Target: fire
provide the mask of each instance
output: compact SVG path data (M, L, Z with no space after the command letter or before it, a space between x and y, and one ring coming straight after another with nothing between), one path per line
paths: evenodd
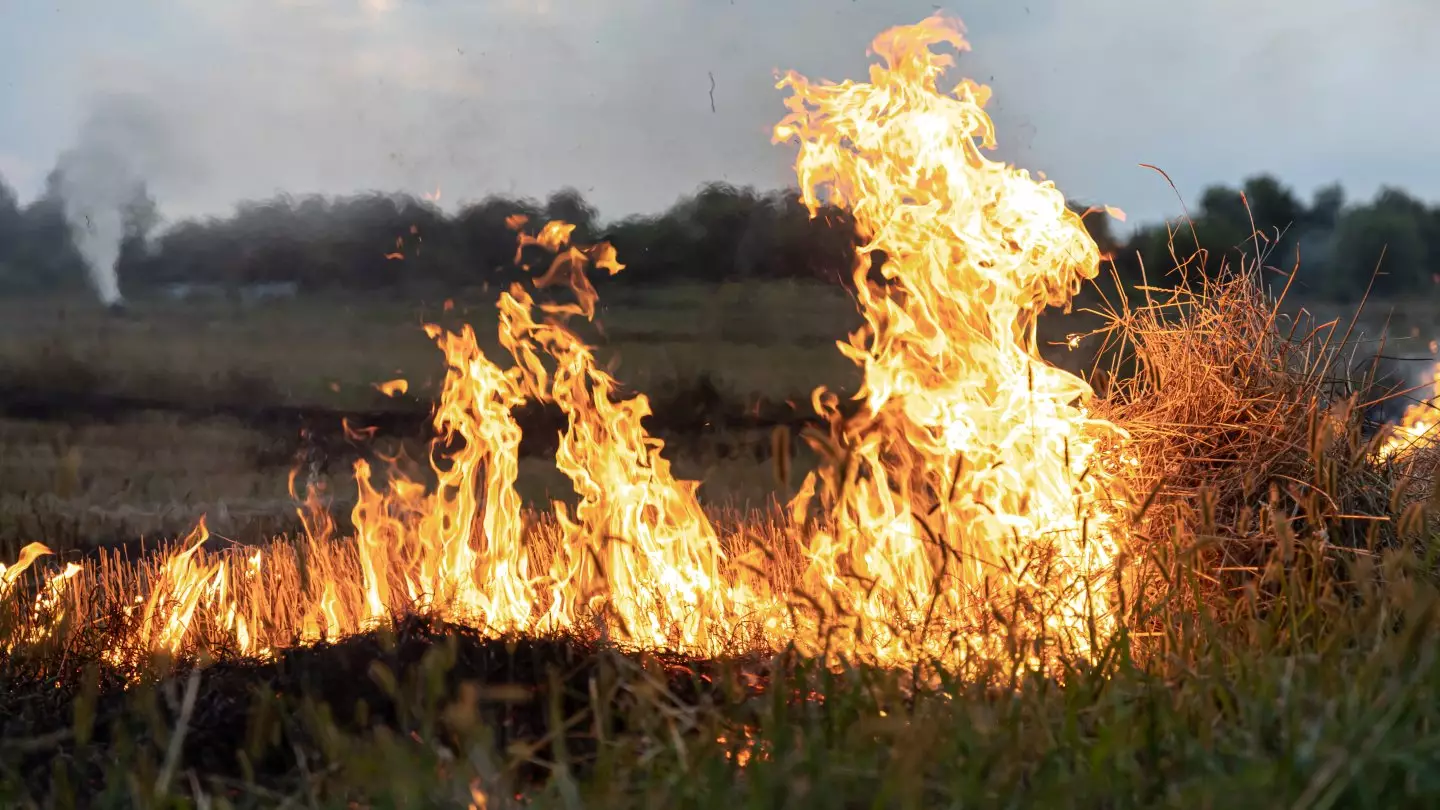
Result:
M817 391L816 407L837 422L830 444L846 458L806 482L806 494L819 485L831 527L810 539L807 585L841 612L858 617L854 629L888 657L950 653L885 631L899 620L944 617L943 625L964 635L961 647L996 652L997 634L983 627L996 607L1020 620L1025 636L1051 635L1080 651L1110 628L1107 575L1117 552L1122 492L1101 451L1125 438L1116 426L1089 417L1084 404L1093 393L1083 380L1040 360L1036 336L1037 316L1046 306L1066 306L1083 281L1098 273L1099 251L1056 187L983 155L995 145L993 126L984 109L990 90L966 79L949 95L936 86L951 57L930 50L939 43L966 50L960 27L934 16L916 27L891 29L873 42L882 63L871 67L870 83L814 84L792 72L779 85L791 89L790 114L776 129L776 140L795 139L802 144L797 168L805 201L814 210L823 199L850 207L868 239L854 277L867 326L839 345L864 371L862 418L839 425L833 397ZM872 254L884 251L883 286L870 282Z
M408 381L404 379L395 379L384 382L375 385L376 389L385 396L392 397L403 395L408 392Z
M1418 448L1433 445L1437 439L1437 430L1440 426L1440 363L1432 371L1434 392L1430 399L1410 405L1399 423L1392 426L1376 451L1376 456L1383 460L1399 460L1412 453Z
M48 578L37 594L30 608L32 615L45 618L52 626L63 619L65 606L62 600L70 580L82 571L81 566L72 562L66 564L63 570ZM53 554L48 547L40 543L31 543L22 548L16 563L10 566L0 563L0 601L7 601L19 580L38 558ZM28 643L36 643L46 637L47 625L32 623L21 640ZM0 651L9 652L14 646L14 640L0 640Z
M1114 627L1112 574L1128 502L1114 468L1125 433L1087 413L1091 390L1083 380L1040 360L1035 323L1043 308L1065 306L1083 281L1097 275L1099 251L1054 185L983 155L995 144L986 88L967 80L945 93L938 82L953 60L933 48L967 49L959 24L937 17L879 35L869 83L818 84L792 73L780 81L791 111L775 129L776 141L798 141L797 175L812 212L825 200L849 207L866 239L855 275L866 326L838 346L865 374L859 416L842 420L835 395L817 389L813 403L831 425L830 435L810 437L824 459L791 506L798 575L781 576L763 553L717 531L698 499L698 483L678 480L642 421L651 411L644 395L627 396L569 324L594 319L597 296L587 270L623 271L611 246L572 244L573 226L552 221L532 235L521 215L507 221L520 234L516 260L550 255L532 291L519 283L499 296L499 342L509 357L505 367L483 354L473 331L425 327L449 364L433 420L438 438L426 481L357 461L353 540L338 537L319 489L307 488L300 511L306 536L241 559L205 553L205 527L135 578L124 600L141 649L173 652L216 644L248 655L355 632L401 612L419 610L500 633L590 629L625 644L713 655L742 642L884 664L930 660L952 665L1023 649L1026 663L1044 667L1057 650L1085 656ZM515 487L522 434L513 412L527 402L550 402L567 418L554 462L575 488L574 508L558 502L540 529L527 522ZM873 258L883 251L882 283L872 283ZM61 581L79 610L95 606ZM23 572L41 552L28 550L13 569ZM378 386L385 393L405 392L400 380ZM0 588L19 577L0 568Z

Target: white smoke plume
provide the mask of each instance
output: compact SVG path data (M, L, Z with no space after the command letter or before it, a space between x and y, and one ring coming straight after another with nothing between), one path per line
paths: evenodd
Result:
M123 209L137 192L140 183L123 157L101 146L83 145L61 155L58 163L59 183L65 214L75 246L85 261L91 281L103 304L112 305L122 303L116 266L125 232Z
M59 156L56 167L56 185L75 246L85 262L93 286L101 302L112 307L123 303L116 264L129 226L127 210L146 193L146 177L174 164L167 154L167 142L157 114L142 100L124 96L108 96L97 99L81 127L74 145Z

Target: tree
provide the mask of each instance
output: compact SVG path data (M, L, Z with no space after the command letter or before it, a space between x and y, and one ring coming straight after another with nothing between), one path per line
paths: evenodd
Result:
M116 263L116 272L122 282L126 281L133 268L148 256L150 236L161 221L158 206L145 184L141 182L137 186L131 199L122 207L121 214L124 235L122 239Z
M1373 292L1381 296L1411 294L1430 285L1427 250L1422 230L1422 222L1413 210L1393 199L1378 198L1370 205L1351 210L1342 217L1336 233L1333 262L1326 287L1332 295L1352 299L1362 294L1378 266L1379 273L1374 280Z
M1244 196L1256 227L1268 238L1274 239L1276 231L1293 233L1296 228L1305 218L1305 206L1293 192L1271 175L1265 174L1248 178L1243 185Z
M1338 225L1345 206L1345 194L1342 187L1337 183L1332 183L1319 189L1314 193L1310 207L1306 214L1304 222L1307 231L1333 231Z
M0 285L10 272L9 261L17 246L17 241L20 237L23 224L17 195L1 175L0 178Z

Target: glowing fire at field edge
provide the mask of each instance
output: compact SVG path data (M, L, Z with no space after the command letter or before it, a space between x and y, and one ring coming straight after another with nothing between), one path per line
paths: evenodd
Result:
M317 492L304 493L306 538L243 559L203 552L204 523L177 551L132 571L68 569L44 582L29 612L30 627L49 628L120 605L142 649L176 652L206 647L259 655L289 645L357 632L404 610L420 610L501 633L593 629L625 644L712 655L746 644L883 664L929 659L948 664L1013 655L1042 668L1058 652L1084 656L1113 630L1114 565L1131 501L1125 487L1124 431L1088 413L1086 382L1039 359L1035 325L1043 308L1063 306L1098 271L1099 251L1056 187L984 156L995 144L986 88L967 80L947 94L937 84L953 60L933 48L967 49L959 23L936 17L877 36L869 81L819 85L793 73L780 80L790 112L775 128L775 140L798 143L797 176L811 211L824 201L849 207L866 239L854 274L866 326L838 345L864 372L860 414L844 420L832 393L815 391L815 407L831 424L829 435L809 437L823 462L790 505L793 565L777 565L773 551L719 535L699 503L696 483L678 480L640 421L650 412L646 397L619 398L616 384L566 322L594 316L596 296L585 271L624 269L610 245L574 246L570 226L553 221L534 234L516 217L521 250L547 252L552 261L533 286L567 294L541 303L519 284L499 296L499 337L512 362L504 369L483 354L469 326L456 333L426 327L447 358L448 372L433 420L439 437L433 487L394 471L377 487L366 462L356 464L355 539L338 538ZM521 431L513 409L534 400L554 404L568 419L555 460L579 496L573 510L557 502L547 531L527 527L515 487ZM0 576L0 592L8 593L45 548L32 544ZM882 285L871 282L875 254L883 252Z

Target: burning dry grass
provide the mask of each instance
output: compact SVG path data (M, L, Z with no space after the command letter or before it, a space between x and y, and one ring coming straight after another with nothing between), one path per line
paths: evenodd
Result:
M775 137L800 142L798 167L805 203L817 211L823 197L852 207L867 238L855 278L864 325L840 349L864 372L857 413L842 413L835 394L817 389L813 402L832 430L811 443L824 457L792 506L796 580L766 543L738 554L707 518L692 482L679 480L642 421L652 412L645 396L628 396L569 325L572 316L594 317L597 297L586 271L623 269L610 245L571 245L571 226L555 221L530 234L519 217L518 265L550 254L536 288L560 287L574 298L537 302L521 284L499 295L498 341L514 364L501 369L480 346L473 330L426 326L449 364L434 419L438 439L428 481L395 466L378 486L365 459L356 462L355 544L359 570L339 564L311 583L308 568L331 553L334 521L319 509L308 509L308 540L296 546L296 579L266 583L267 558L207 561L201 533L164 558L136 594L110 594L125 615L139 615L141 647L175 653L201 643L214 625L245 654L357 631L412 608L476 622L495 632L566 630L596 620L624 643L713 656L749 632L772 648L788 643L826 659L963 668L995 659L1048 670L1067 657L1089 658L1114 628L1109 578L1129 501L1120 470L1111 462L1124 432L1087 412L1085 381L1045 362L1038 352L1038 318L1044 308L1064 306L1098 267L1099 250L1054 185L982 155L994 144L985 88L967 80L948 94L936 82L953 60L934 46L967 47L957 28L936 18L879 36L870 83L816 84L791 73L780 84L794 93ZM515 488L522 431L514 411L532 401L555 406L566 417L554 461L576 491L576 503L553 505L560 536L543 568L534 568ZM73 570L43 586L33 612L55 628ZM276 613L287 599L273 599L262 616L242 594L242 576L257 589L290 588L301 612ZM872 255L884 252L884 286L868 279ZM82 625L100 611L78 601L68 606Z
M292 806L591 807L947 806L992 801L997 794L1047 806L1208 806L1244 796L1255 806L1422 806L1440 794L1431 759L1440 746L1440 712L1432 696L1440 684L1440 659L1432 644L1440 593L1407 549L1377 554L1387 585L1361 576L1344 602L1313 598L1293 562L1278 566L1277 586L1291 593L1296 610L1287 616L1208 604L1152 606L1165 656L1144 655L1128 635L1110 643L1098 667L1071 669L1060 683L998 670L978 671L919 690L902 673L860 668L837 671L800 660L756 658L706 662L661 655L623 655L592 638L491 638L461 627L406 620L337 642L287 650L273 661L225 661L196 671L159 662L138 682L73 656L60 658L50 677L20 677L8 660L0 730L0 797L13 806L69 806L70 795L93 807L173 807L177 801L243 808Z
M1402 528L1391 518L1430 492L1434 463L1432 447L1422 440L1399 454L1381 452L1392 430L1369 431L1360 395L1371 388L1368 378L1348 376L1346 359L1356 351L1345 322L1318 323L1281 314L1284 295L1267 292L1259 261L1227 270L1217 279L1188 281L1181 261L1173 288L1144 288L1145 304L1132 308L1125 304L1109 313L1107 367L1099 376L1112 382L1100 409L1128 430L1141 475L1136 484L1152 495L1145 510L1146 542L1162 542L1178 527L1206 538L1225 539L1216 550L1224 556L1208 568L1214 572L1255 571L1254 562L1301 524L1324 533L1327 544L1337 547L1373 551L1396 540Z
M810 203L821 191L851 206L886 258L887 287L865 285L868 263L856 269L865 324L843 349L865 372L858 412L841 414L834 395L814 394L831 431L808 437L822 459L787 514L768 525L718 526L642 425L649 401L623 395L565 319L595 314L585 266L621 269L608 245L571 246L563 223L520 238L554 256L538 287L558 282L575 300L538 303L519 285L500 297L499 341L516 364L501 370L477 345L473 332L430 329L450 364L437 411L433 481L393 472L381 483L357 463L356 538L343 537L322 505L308 502L303 537L245 553L208 554L203 528L174 551L140 563L104 555L94 565L35 575L35 547L2 573L8 674L40 706L54 705L37 684L73 698L73 732L28 712L6 730L32 751L60 747L89 780L114 775L91 749L97 701L106 702L110 745L126 738L119 689L145 696L156 652L193 668L170 714L149 709L156 732L122 795L153 804L175 787L186 733L247 737L233 761L197 754L187 772L192 795L259 797L261 751L282 742L294 750L300 798L500 806L518 789L560 806L888 801L912 807L1026 793L1039 801L1207 802L1224 795L1215 778L1249 759L1301 806L1339 802L1365 766L1391 777L1410 763L1385 756L1384 743L1402 729L1439 751L1437 707L1421 697L1440 680L1433 560L1434 461L1430 447L1384 456L1334 372L1347 340L1333 328L1303 331L1281 318L1251 267L1111 313L1112 385L1097 399L1082 379L1046 364L1036 351L1038 311L1063 304L1096 272L1099 253L1055 189L977 152L991 137L985 88L966 81L952 97L937 92L939 42L963 48L958 32L937 19L881 35L871 84L815 85L790 75L792 114L776 132L802 140L799 170ZM512 410L530 398L554 404L567 417L555 457L578 497L538 520L526 517L515 491L521 431ZM497 681L526 714L479 713L480 696ZM1391 798L1435 794L1433 770L1385 786ZM329 694L354 723L304 700L279 721L287 695ZM660 674L633 663L660 648L687 654ZM453 626L442 644L415 616L485 627L484 637ZM374 781L377 762L414 770ZM787 656L757 674L758 656L780 650Z

